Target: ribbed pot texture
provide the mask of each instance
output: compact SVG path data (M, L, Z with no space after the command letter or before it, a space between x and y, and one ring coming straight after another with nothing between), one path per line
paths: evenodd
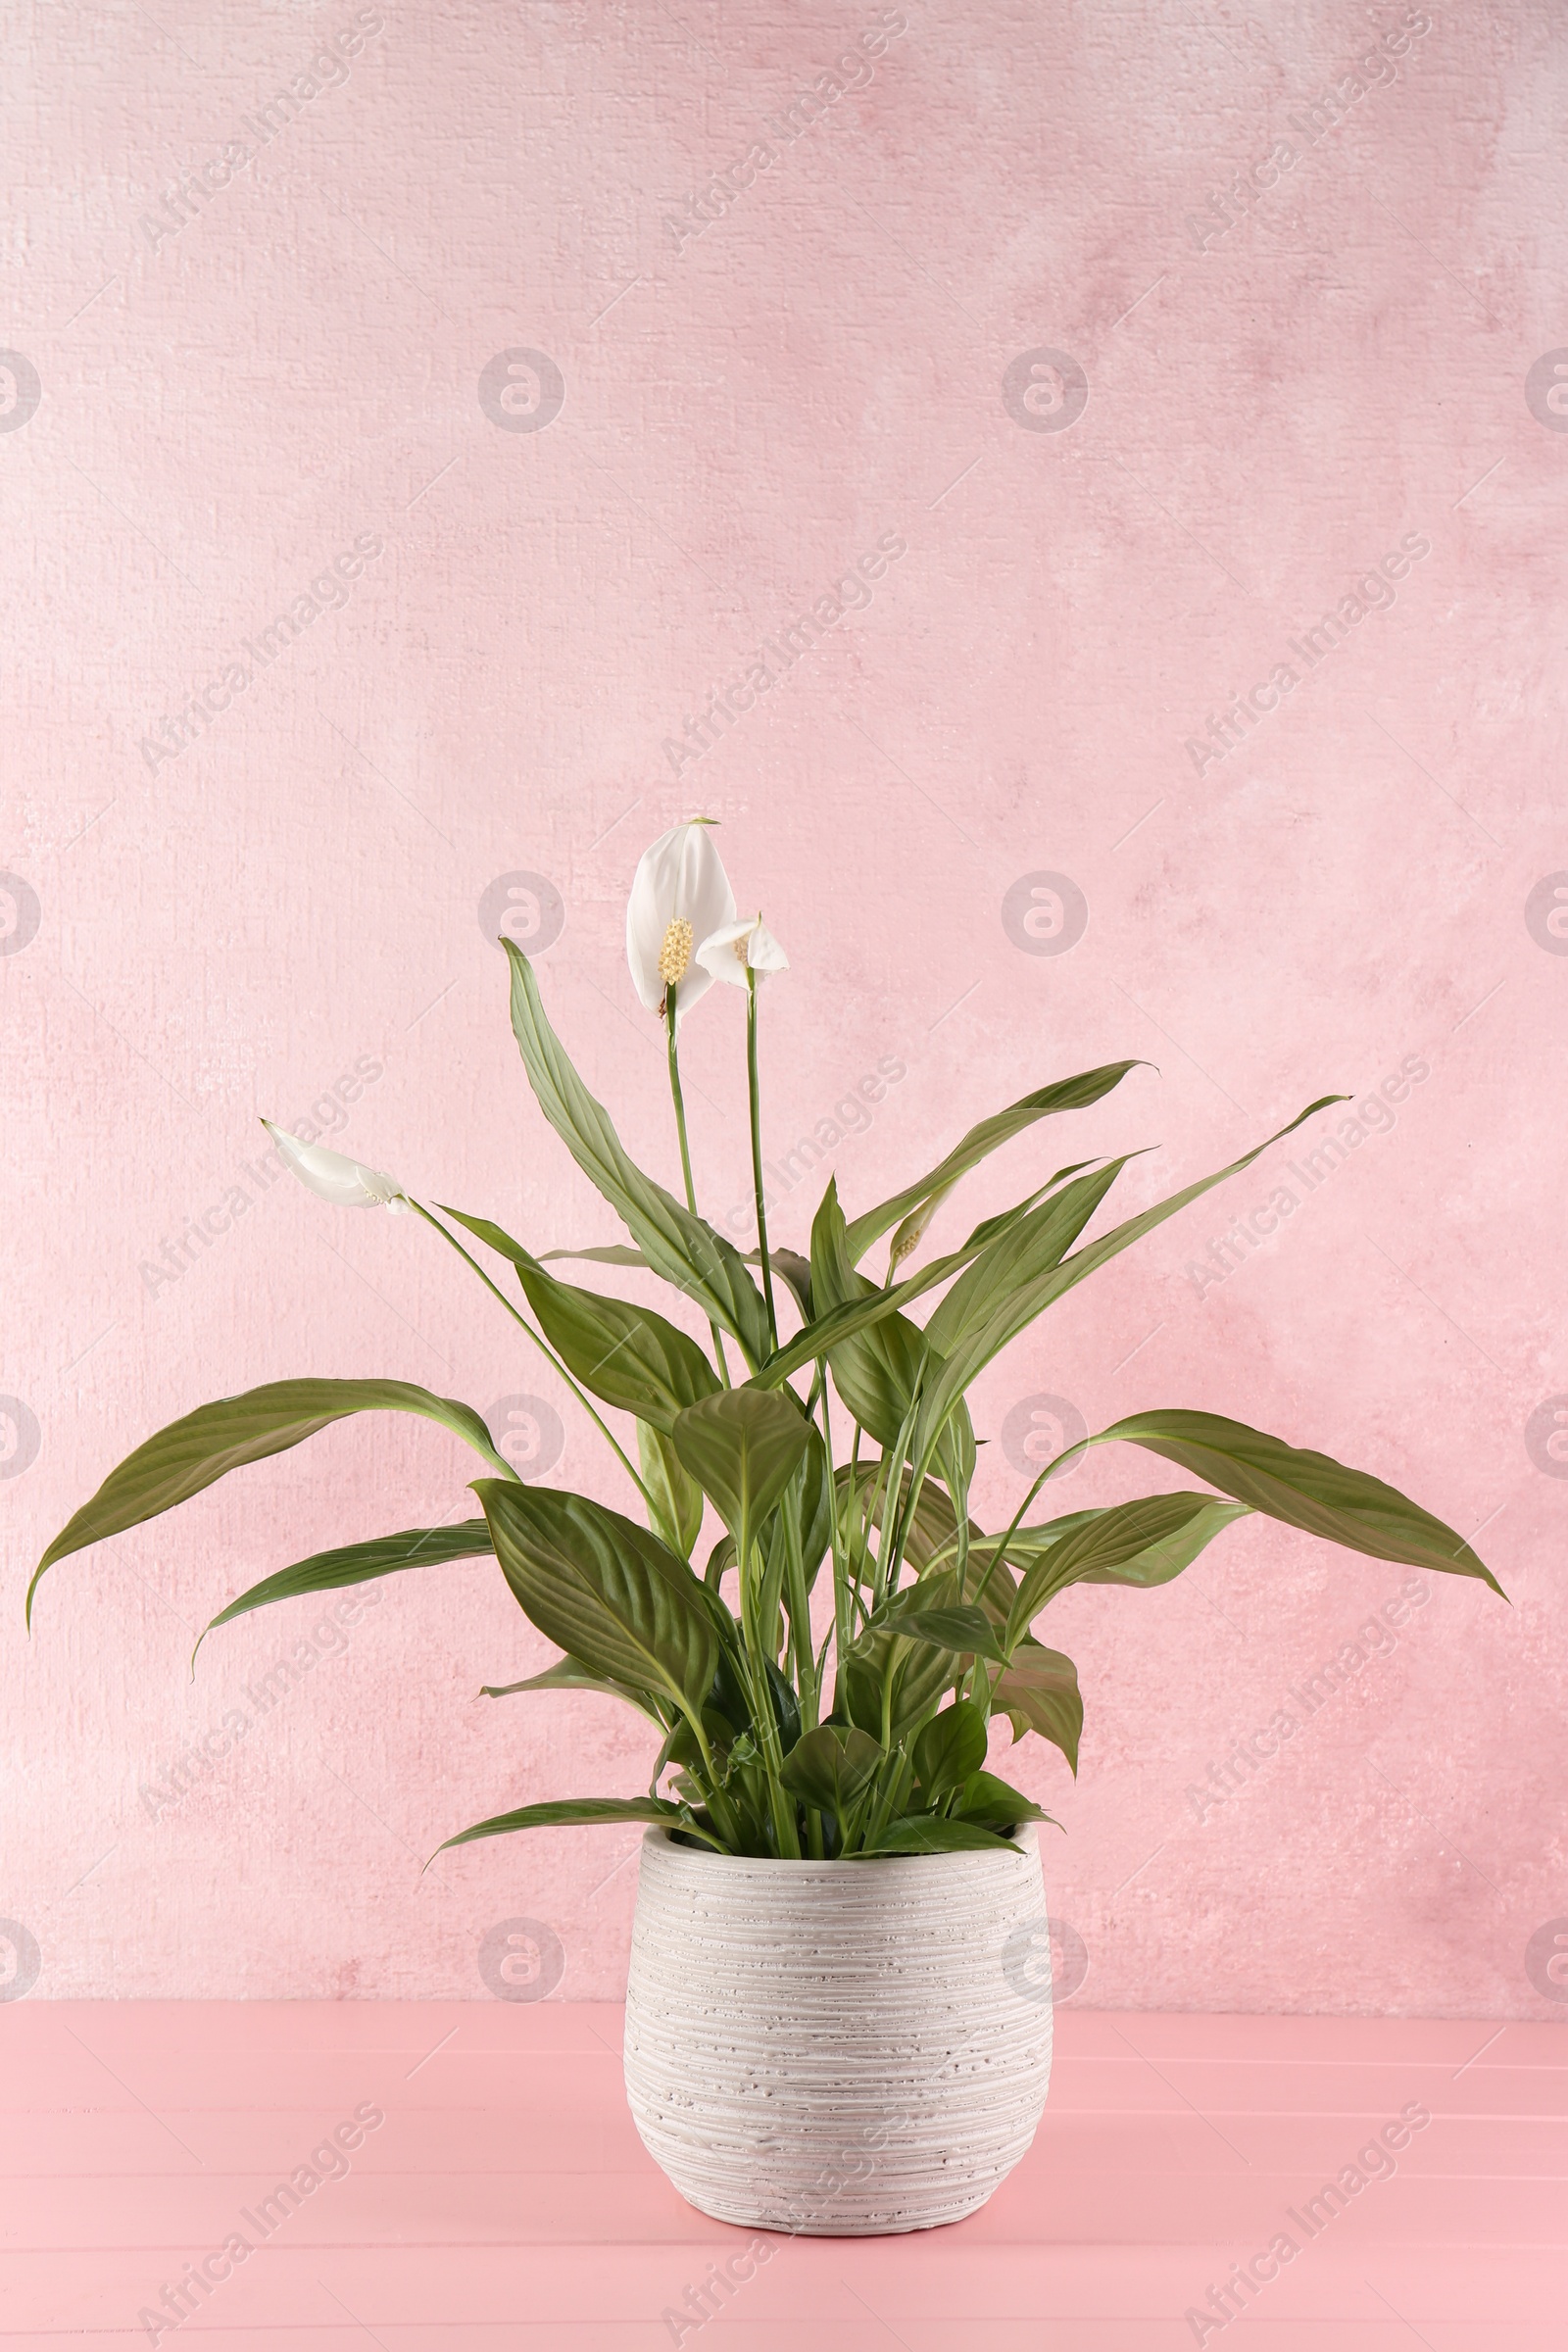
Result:
M1030 2146L1047 2094L1052 2045L1051 1973L1036 1827L1016 1832L1017 1855L978 1852L819 1863L731 1857L677 1843L661 1828L644 1836L626 2008L625 2078L630 2110L645 2145L690 2204L722 2221L816 2236L902 2232L956 2221L979 2208Z

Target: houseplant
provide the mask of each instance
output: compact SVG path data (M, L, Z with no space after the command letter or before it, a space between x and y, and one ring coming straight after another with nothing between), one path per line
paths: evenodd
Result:
M530 961L510 942L513 1027L539 1108L628 1231L631 1244L536 1254L488 1218L418 1201L383 1173L270 1129L295 1173L326 1200L416 1214L457 1250L565 1381L607 1441L636 1499L637 1516L519 1480L471 1407L400 1381L305 1379L272 1383L199 1408L138 1446L48 1545L28 1590L62 1557L168 1510L224 1475L361 1410L401 1409L443 1423L480 1455L479 1517L369 1539L284 1567L220 1610L208 1632L266 1602L492 1552L523 1612L564 1654L546 1671L487 1694L575 1689L611 1694L646 1715L655 1755L646 1796L531 1801L462 1830L449 1846L540 1825L648 1823L628 2015L628 2087L643 2135L688 2197L724 2217L832 2231L915 2228L973 2209L1028 2144L1045 2091L1050 2010L1013 1985L1001 1954L1040 1906L1035 1804L987 1765L992 1721L1054 1744L1074 1771L1083 1710L1073 1664L1032 1631L1053 1597L1079 1582L1150 1588L1173 1579L1231 1521L1256 1510L1373 1557L1495 1582L1459 1535L1375 1478L1211 1413L1157 1409L1127 1417L1047 1464L1004 1530L983 1531L969 1514L976 1443L965 1395L981 1370L1067 1290L1327 1104L1326 1097L1243 1157L1085 1243L1082 1237L1127 1160L1071 1162L949 1250L915 1264L932 1214L968 1170L1039 1120L1098 1102L1136 1065L1119 1062L1049 1084L983 1121L893 1199L847 1218L830 1180L811 1226L809 1257L768 1245L757 1056L760 992L787 961L760 917L741 920L707 824L674 827L640 861L628 909L628 957L642 1003L662 1018L685 1202L636 1168L552 1030ZM746 1257L698 1214L680 1086L678 1029L715 981L743 990L758 1248ZM1069 1456L1114 1440L1151 1449L1218 1491L1177 1491L1026 1524L1033 1497ZM653 1309L564 1281L549 1264L571 1257L662 1276L710 1328L710 1348ZM519 1305L470 1252L472 1239L516 1278ZM942 1299L922 1326L906 1311L937 1289ZM859 1266L887 1239L881 1282ZM623 1446L603 1412L630 1418Z

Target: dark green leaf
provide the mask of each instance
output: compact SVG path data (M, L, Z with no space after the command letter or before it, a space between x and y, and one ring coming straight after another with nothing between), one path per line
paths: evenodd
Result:
M801 1738L786 1760L781 1775L784 1785L808 1805L836 1815L841 1822L849 1809L870 1784L882 1761L883 1752L876 1740L855 1727L824 1725Z
M683 1819L681 1807L670 1801L643 1796L631 1798L599 1798L538 1803L484 1820L444 1841L437 1852L476 1840L532 1828L610 1823L639 1822L676 1825Z
M731 1725L731 1734L748 1733L760 1740L761 1730L754 1713L738 1645L734 1642L720 1650L711 1688L705 1704ZM800 1738L801 1724L798 1699L794 1689L772 1661L766 1661L768 1690L781 1752L787 1753Z
M718 1390L719 1382L708 1357L698 1344L652 1309L555 1280L542 1264L493 1221L447 1207L448 1213L515 1266L521 1286L543 1332L575 1377L599 1399L667 1432L678 1411Z
M1146 1412L1118 1422L1094 1442L1125 1439L1180 1464L1245 1503L1283 1522L1374 1558L1480 1579L1500 1594L1502 1589L1462 1537L1384 1482L1315 1451L1299 1449L1235 1421L1207 1413L1175 1409Z
M321 1552L270 1575L241 1594L210 1621L207 1633L254 1609L277 1600L348 1586L403 1570L491 1553L493 1548L487 1524L482 1518L434 1528L410 1530Z
M122 1462L48 1546L32 1578L27 1596L27 1616L39 1578L59 1559L175 1507L236 1468L292 1447L341 1418L367 1410L402 1410L435 1421L462 1438L506 1477L515 1479L514 1468L497 1450L480 1416L466 1405L400 1381L303 1379L271 1383L199 1408L153 1436Z
M846 1859L894 1854L929 1854L952 1851L987 1851L999 1849L1016 1854L1022 1851L1016 1844L978 1825L964 1821L931 1816L912 1816L890 1821L877 1836Z
M924 1724L913 1744L912 1759L918 1784L929 1802L959 1786L984 1765L988 1742L986 1718L971 1700L959 1699Z
M1050 1816L1031 1799L997 1776L983 1770L973 1773L963 1786L956 1811L950 1818L974 1823L1004 1834L1026 1821L1050 1820Z
M587 1498L538 1486L475 1481L504 1575L525 1614L550 1641L601 1677L698 1708L709 1690L719 1652L719 1638L702 1587L687 1565L647 1530Z
M793 1686L771 1658L764 1657L763 1665L770 1691L781 1751L787 1757L801 1738L801 1720L798 1697Z
M875 1240L925 1202L934 1194L948 1189L998 1147L1045 1115L1089 1106L1102 1098L1139 1062L1131 1060L1105 1066L1044 1087L971 1128L946 1157L912 1185L853 1221L847 1229L851 1263L857 1263Z
M1026 1637L1019 1642L1008 1665L992 1682L992 1711L1007 1714L1015 1741L1031 1731L1059 1747L1076 1777L1083 1719L1083 1705L1075 1667L1068 1657Z
M793 1396L746 1388L721 1392L686 1408L676 1417L670 1433L674 1449L683 1466L710 1497L732 1535L756 1539L768 1512L778 1501L808 1446L810 1428Z
M768 1353L770 1343L762 1298L735 1248L640 1171L625 1152L608 1113L584 1086L546 1016L529 961L512 940L502 939L512 969L511 1020L530 1082L542 1110L586 1174L624 1222L652 1269L691 1298L705 1315L735 1336L754 1368Z

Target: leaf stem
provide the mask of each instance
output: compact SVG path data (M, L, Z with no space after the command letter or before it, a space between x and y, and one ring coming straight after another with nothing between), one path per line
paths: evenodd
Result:
M776 1352L778 1342L774 1293L766 1225L760 1124L760 1090L758 1060L758 995L756 971L747 967L748 996L747 1040L750 1124L756 1216L765 1306L771 1347Z
M641 1494L651 1513L655 1510L654 1499L626 1454L595 1407L591 1399L546 1341L511 1301L480 1265L446 1226L421 1203L410 1197L410 1204L464 1258L509 1313L551 1363L604 1436Z
M668 1076L677 1130L687 1208L694 1215L698 1214L678 1061L676 1002L678 983L666 983L665 998ZM710 1317L710 1326L716 1353L722 1386L728 1390L731 1384L721 1330L717 1322Z

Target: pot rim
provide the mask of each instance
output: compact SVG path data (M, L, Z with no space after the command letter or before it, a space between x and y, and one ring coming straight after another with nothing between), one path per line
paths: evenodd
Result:
M923 1854L895 1854L823 1858L734 1855L694 1842L675 1845L673 1830L660 1823L646 1827L640 1844L644 1847L663 1847L683 1860L717 1865L740 1865L749 1870L794 1872L806 1869L836 1874L848 1868L863 1869L886 1865L924 1865L996 1860L997 1849L952 1849ZM1039 1854L1039 1823L1031 1821L1017 1825L1004 1840L1020 1859Z

